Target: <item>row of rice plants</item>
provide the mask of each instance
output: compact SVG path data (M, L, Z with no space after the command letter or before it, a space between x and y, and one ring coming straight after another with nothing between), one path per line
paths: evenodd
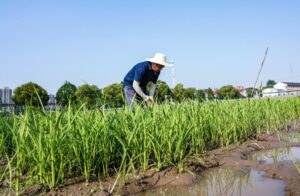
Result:
M94 177L107 177L112 171L125 173L140 169L146 170L152 168L158 170L174 164L181 171L186 160L191 156L202 153L207 150L218 147L240 142L252 135L265 131L273 131L300 117L300 101L299 97L288 98L251 100L233 100L218 102L206 102L201 104L190 102L173 105L168 103L160 105L156 105L150 109L138 107L133 112L127 108L123 110L88 110L84 105L78 109L70 107L66 110L47 111L27 108L23 114L0 117L0 159L4 164L0 167L1 172L0 181L9 180L12 188L18 193L26 187L36 184L49 188L53 188L63 183L66 178L81 176L88 182Z

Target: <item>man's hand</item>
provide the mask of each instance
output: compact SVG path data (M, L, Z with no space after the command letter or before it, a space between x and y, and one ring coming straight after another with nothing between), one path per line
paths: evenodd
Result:
M147 107L152 107L154 103L154 100L152 96L146 96L144 100L147 104L149 106Z

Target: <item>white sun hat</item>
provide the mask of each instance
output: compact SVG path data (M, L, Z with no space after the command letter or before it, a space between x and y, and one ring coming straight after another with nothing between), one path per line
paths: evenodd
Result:
M158 64L169 67L171 67L174 65L167 61L167 60L166 56L162 53L156 53L154 57L152 58L146 58L146 62L147 61Z

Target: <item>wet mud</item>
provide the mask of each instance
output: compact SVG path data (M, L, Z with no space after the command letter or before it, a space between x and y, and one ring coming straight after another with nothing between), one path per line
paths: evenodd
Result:
M269 178L262 177L263 172L249 169L244 169L239 171L235 171L229 168L212 168L214 169L209 169L201 173L199 176L200 179L195 183L191 185L186 186L182 186L170 187L170 186L153 189L137 194L140 196L165 195L180 196L241 196L247 195L251 196L256 195L262 195L262 193L265 195L279 196L284 195L284 191L285 183L282 181Z

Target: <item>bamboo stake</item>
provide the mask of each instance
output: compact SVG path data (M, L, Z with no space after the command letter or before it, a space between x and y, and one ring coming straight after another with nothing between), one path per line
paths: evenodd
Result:
M263 60L261 64L260 70L259 71L255 82L253 87L251 95L253 96L255 87L259 77L264 64L268 51L268 47L265 52L265 54Z

